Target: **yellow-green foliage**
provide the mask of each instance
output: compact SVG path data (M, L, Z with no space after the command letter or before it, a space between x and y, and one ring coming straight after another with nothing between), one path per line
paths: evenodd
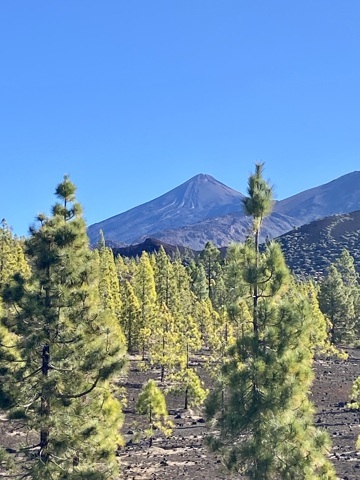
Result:
M179 371L171 375L170 379L173 383L168 391L185 394L186 398L186 409L189 406L199 406L203 404L208 394L208 390L204 388L204 384L203 383L195 371L191 368L187 368Z
M148 415L148 428L145 429L144 433L146 437L151 438L154 434L155 428L161 432L166 436L171 435L173 426L172 422L169 419L167 410L165 397L164 395L154 380L150 379L143 387L139 395L136 408L139 415Z
M174 317L166 306L164 305L158 312L153 325L149 348L149 359L151 364L159 366L161 369L161 380L163 381L165 377L165 373L175 367L181 354L181 345L179 342L179 330Z
M10 394L9 417L23 413L23 427L32 434L25 437L28 443L34 435L38 435L38 445L23 452L22 462L18 464L19 474L35 479L84 479L109 480L118 478L116 448L121 442L119 431L122 424L122 408L115 396L114 382L124 370L125 360L125 340L111 300L111 290L99 285L105 277L99 275L98 260L89 247L85 223L81 215L81 208L75 201L75 187L66 176L63 182L57 186L56 193L60 200L53 208L53 215L48 218L41 216L40 226L31 228L31 235L26 241L26 250L32 269L29 279L18 275L3 288L3 297L6 301L5 317L16 337L16 345L18 353L12 375L6 375L6 388ZM2 332L5 342L9 341ZM101 292L106 292L101 300Z
M211 393L206 403L206 412L220 435L208 437L210 446L221 453L224 462L228 469L244 478L259 479L310 479L335 480L336 476L332 465L326 458L330 444L328 435L314 427L313 416L314 408L307 397L314 377L312 366L315 349L325 344L327 336L325 318L320 314L312 288L297 289L292 282L279 246L273 242L267 243L263 251L259 250L259 232L263 218L272 209L271 188L262 177L262 164L258 164L254 175L249 178L248 196L244 201L245 210L253 217L255 238L249 238L245 245L232 249L230 259L231 264L227 271L227 281L233 288L229 296L228 315L237 306L240 291L247 292L251 314L251 326L239 334L235 344L228 349L228 357L223 363L222 374L216 387ZM234 287L234 279L241 275L241 282L248 288L242 289Z

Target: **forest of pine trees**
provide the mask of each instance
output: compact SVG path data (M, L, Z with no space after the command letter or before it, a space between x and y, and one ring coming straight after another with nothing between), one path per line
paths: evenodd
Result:
M263 164L258 164L249 179L248 194L244 201L245 212L253 218L253 230L244 244L230 245L224 258L210 241L196 258L169 258L162 247L156 254L143 253L139 258L114 257L101 232L97 248L90 249L80 204L75 200L76 188L67 176L55 189L57 200L50 216L39 214L26 239L17 239L3 220L0 230L0 407L10 422L16 422L27 434L15 453L0 448L1 470L16 478L49 479L119 479L116 451L122 444L123 407L118 384L119 378L125 378L127 357L137 358L142 370L159 372L159 382L149 381L142 387L137 406L138 415L148 418L143 434L151 445L154 432L168 434L172 427L167 418L166 397L170 392L178 394L184 409L202 405L210 427L209 448L220 453L227 469L250 479L336 479L333 467L326 457L330 447L329 435L314 426L314 407L309 399L313 376L313 364L316 353L334 351L334 346L359 343L360 288L353 260L346 250L332 266L320 283L295 279L287 268L279 244L270 241L260 249L259 236L263 220L272 210L272 187L263 179ZM354 385L353 398L359 398L359 381ZM212 379L205 386L203 372Z

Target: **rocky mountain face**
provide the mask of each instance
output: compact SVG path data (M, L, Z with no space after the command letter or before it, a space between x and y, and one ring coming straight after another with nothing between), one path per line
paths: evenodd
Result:
M243 194L230 188L208 175L199 174L173 190L151 201L103 221L90 226L88 232L92 244L96 244L101 228L107 242L113 246L121 246L140 243L150 236L172 245L180 245L196 250L201 250L207 241L211 241L219 248L234 242L243 241L249 233L251 225L250 219L243 214L242 207ZM360 172L353 172L323 185L305 191L274 204L274 213L265 220L261 238L274 238L318 218L341 213L346 213L360 209Z

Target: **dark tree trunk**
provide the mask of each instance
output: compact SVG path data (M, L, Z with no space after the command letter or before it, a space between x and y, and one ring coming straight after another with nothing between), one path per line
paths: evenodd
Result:
M46 427L42 427L40 431L40 454L42 461L46 463L49 459L48 447L49 441L49 429ZM41 416L45 419L45 423L47 423L47 420L50 415L50 402L49 395L45 387L43 387L41 395L41 403L40 408ZM43 377L48 377L50 366L50 345L44 345L42 352L42 365L41 369Z

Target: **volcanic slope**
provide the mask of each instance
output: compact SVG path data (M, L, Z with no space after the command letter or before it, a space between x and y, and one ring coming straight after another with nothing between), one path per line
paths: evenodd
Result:
M232 243L243 242L251 234L252 228L252 221L250 217L244 216L243 212L240 211L218 217L207 219L199 223L170 230L154 232L153 237L163 242L168 244L191 248L193 250L202 250L207 241L211 241L218 248L225 247ZM295 219L275 212L264 219L262 227L260 239L262 242L276 237L302 224ZM138 243L143 242L146 236L137 239Z
M281 245L287 264L294 273L301 276L321 277L326 271L331 262L332 263L340 256L343 249L347 249L354 258L357 271L360 272L360 211L356 211L351 213L335 215L314 221L286 233L276 239Z
M327 217L333 215L353 212L360 209L360 171L355 171L338 178L328 183L312 188L280 201L275 204L274 211L295 218L300 221L303 225L317 219Z
M242 242L250 232L250 219L244 216L242 205L243 195L208 175L199 174L173 190L151 201L89 227L88 233L92 244L97 242L100 229L104 233L107 243L113 247L140 243L150 236L168 244L185 246L195 250L201 250L209 239L218 247L226 246L233 242ZM275 202L273 214L266 219L263 230L263 240L281 235L313 220L337 214L348 213L360 209L360 172L356 171L343 176L326 184L315 187L283 200Z
M210 175L199 174L186 182L161 196L144 204L133 208L125 212L90 226L88 232L91 243L95 244L99 237L99 230L103 231L106 241L116 245L136 243L136 239L152 236L156 232L192 225L205 219L221 216L233 212L239 212L241 208L243 195L218 181Z

